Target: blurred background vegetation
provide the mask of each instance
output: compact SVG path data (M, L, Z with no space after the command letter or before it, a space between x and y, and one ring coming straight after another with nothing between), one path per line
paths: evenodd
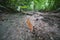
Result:
M60 9L60 0L0 0L0 10L8 9L6 10L9 11L13 11L20 12L21 10L28 11L51 11L55 10Z

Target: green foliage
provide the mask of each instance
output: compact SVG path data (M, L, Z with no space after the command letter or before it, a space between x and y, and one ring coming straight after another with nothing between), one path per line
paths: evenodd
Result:
M60 8L60 0L5 0L5 2L1 4L5 4L3 5L6 6L18 11L23 10L42 10L47 11L54 10L58 8Z
M24 10L26 9L27 11L28 9L32 10L32 7L31 9L30 5L32 1L33 0L8 0L7 3L8 3L7 6L17 10L20 11L21 9Z
M38 10L43 10L47 11L52 9L54 5L55 1L56 0L34 0L35 5L35 9Z

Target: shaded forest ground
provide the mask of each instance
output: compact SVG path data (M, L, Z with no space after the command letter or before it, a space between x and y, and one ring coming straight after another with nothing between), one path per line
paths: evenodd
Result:
M5 13L0 13L0 40L39 40L39 37L36 36L34 33L35 37L33 37L33 34L30 31L25 22L26 21L26 17L27 15L24 15L19 13L11 14L10 13L7 14L7 13L5 14ZM60 13L59 12L57 16L55 15L55 16L52 16L50 14L49 15L42 16L46 18L46 20L48 20L48 22L50 22L50 25L52 23L52 24L55 24L53 22L54 21L55 23L58 24L58 27L59 28L57 33L58 33L58 35L54 35L54 37L55 39L50 39L46 37L47 38L47 40L60 40L60 36L59 33L60 33L60 16L59 15L60 15ZM53 19L53 21L50 22L50 19ZM41 40L45 40L45 39L41 39ZM44 35L42 37L46 35ZM33 14L33 15L35 15ZM49 19L49 18L51 18ZM46 33L46 34L48 34ZM35 38L37 38L35 39ZM50 15L50 16L49 15ZM56 28L57 29L57 28ZM49 29L48 29L49 30ZM39 32L39 31L38 31Z

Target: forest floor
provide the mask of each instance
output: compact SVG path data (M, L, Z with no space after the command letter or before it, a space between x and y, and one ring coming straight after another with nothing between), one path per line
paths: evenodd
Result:
M25 15L18 13L13 14L11 13L12 14L8 13L10 14L4 13L0 13L0 40L35 40L35 38L31 35L33 35L30 31L28 27L25 22L26 22L26 16L27 16L29 15ZM53 40L55 39L50 39ZM60 34L60 31L59 32ZM60 36L59 35L59 37L60 37Z

